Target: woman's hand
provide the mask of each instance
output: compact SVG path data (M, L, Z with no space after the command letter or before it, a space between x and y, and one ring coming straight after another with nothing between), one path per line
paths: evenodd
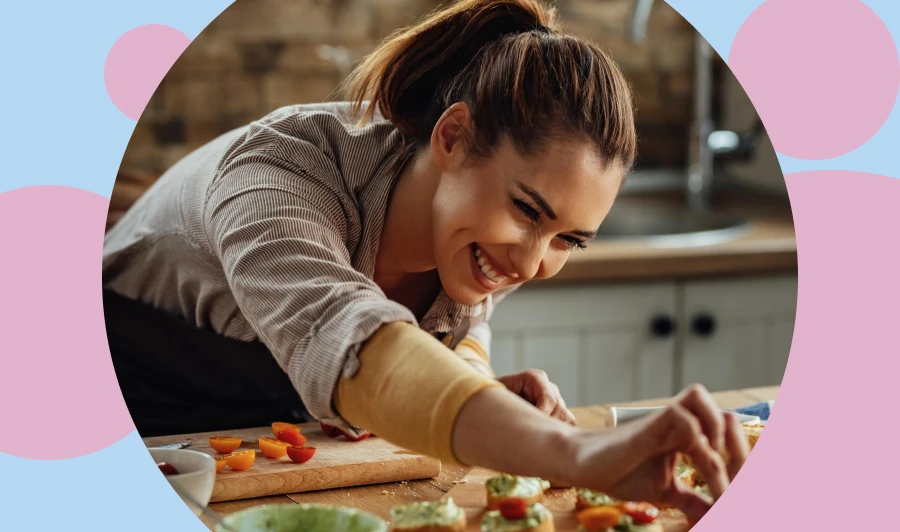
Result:
M536 369L526 371L498 378L509 390L523 398L536 407L549 415L572 425L575 425L575 417L567 408L557 385L551 382L544 371Z
M701 386L692 386L681 393L670 407L661 412L608 431L580 433L574 436L573 484L603 491L619 499L661 503L682 509L693 523L699 520L710 507L713 501L680 482L674 474L678 452L687 455L708 484L714 499L718 499L744 463L749 453L749 445L735 416L719 410L709 393ZM727 465L720 452L731 458Z

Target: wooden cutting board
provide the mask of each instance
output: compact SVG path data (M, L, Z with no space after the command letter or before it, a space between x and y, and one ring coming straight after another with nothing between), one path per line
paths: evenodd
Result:
M270 459L259 452L258 441L259 436L272 437L271 427L170 436L144 438L144 444L148 447L191 441L190 449L216 456L208 443L209 436L237 436L243 439L241 449L257 449L256 462L250 470L239 472L226 469L217 474L211 502L217 502L362 485L424 479L437 477L441 471L441 461L402 449L382 439L371 437L360 442L349 442L342 438L332 439L324 435L316 423L301 425L302 432L308 439L307 445L317 448L315 456L305 464L292 463L288 458Z
M455 503L466 511L467 519L467 531L480 532L480 521L485 512L486 498L484 484L487 479L498 474L489 470L481 468L475 468L447 493L447 496L452 497ZM578 526L574 511L576 499L576 491L573 487L564 489L552 489L547 492L542 503L553 513L555 530L559 532L576 531ZM690 529L687 521L683 513L673 510L665 510L660 513L659 522L663 525L665 532L685 532Z

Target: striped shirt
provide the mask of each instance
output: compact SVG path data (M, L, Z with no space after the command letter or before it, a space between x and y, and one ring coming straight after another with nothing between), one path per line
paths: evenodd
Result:
M342 375L350 377L357 373L359 346L384 324L395 321L408 321L443 340L451 348L467 335L488 349L491 333L486 321L499 294L478 305L466 306L453 301L442 289L420 324L408 308L387 298L373 279L377 253L390 195L398 177L395 167L402 140L394 125L380 117L360 128L347 102L284 107L249 125L227 133L186 156L163 175L106 235L103 256L103 287L177 315L192 324L238 340L263 342L290 378L308 411L319 420L345 425L332 407L333 388Z

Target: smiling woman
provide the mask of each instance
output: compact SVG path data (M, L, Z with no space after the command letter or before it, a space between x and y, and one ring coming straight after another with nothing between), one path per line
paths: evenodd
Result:
M349 80L352 102L286 107L218 138L176 163L107 235L103 256L107 329L114 362L130 412L143 435L234 428L302 417L302 410L353 435L368 430L401 446L444 459L589 487L632 499L669 500L696 515L706 510L709 501L680 492L662 465L679 450L689 453L718 496L733 475L716 452L727 445L737 467L745 457L735 423L716 409L706 391L692 388L664 413L621 430L593 433L577 430L556 386L538 371L494 378L490 368L488 319L494 304L525 281L553 276L603 221L634 159L636 139L630 90L615 63L595 44L557 32L552 13L535 0L463 0L437 11L382 43Z

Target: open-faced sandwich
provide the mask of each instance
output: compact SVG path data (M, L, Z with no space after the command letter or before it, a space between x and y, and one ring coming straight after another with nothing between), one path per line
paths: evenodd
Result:
M527 503L524 499L506 498L499 505L499 509L487 512L483 517L481 523L481 532L554 532L553 518L551 512L539 503Z
M454 503L453 499L449 497L437 502L417 502L393 508L390 513L391 517L391 530L407 532L461 532L465 530L466 524L466 516L464 511Z
M502 474L491 478L484 483L487 494L487 509L492 510L498 510L503 501L509 499L521 499L527 504L542 502L545 491L550 488L550 483L539 478L527 477L520 477L506 474Z
M658 509L651 504L644 502L619 501L603 493L580 488L577 493L576 504L576 516L579 523L579 532L662 532L663 528L656 520L659 513Z

